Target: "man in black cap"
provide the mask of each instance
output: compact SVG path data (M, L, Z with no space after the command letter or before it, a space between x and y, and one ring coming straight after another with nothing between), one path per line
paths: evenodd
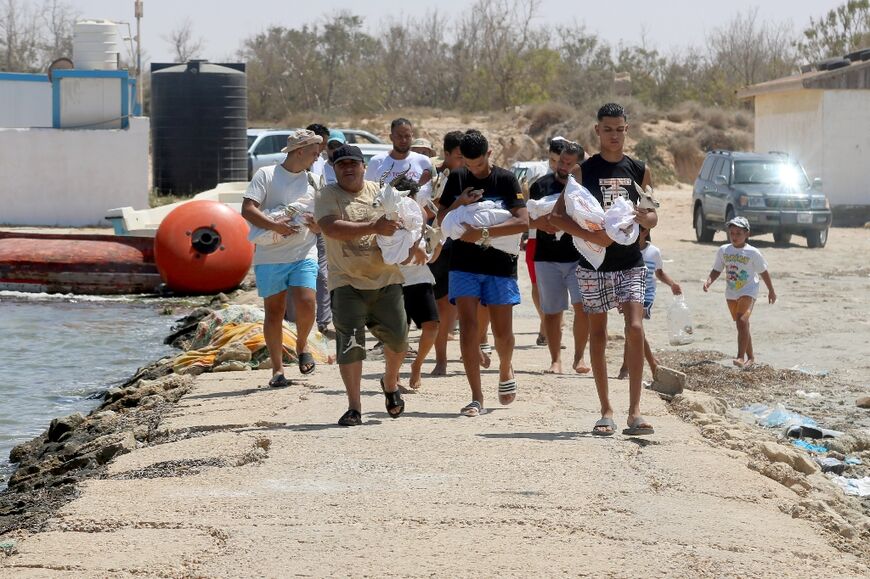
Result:
M347 144L334 151L332 157L337 183L327 186L318 193L315 205L315 218L325 237L327 246L329 285L331 292L334 325L336 332L337 363L347 392L349 408L338 422L344 426L361 425L361 397L362 361L366 358L365 328L384 343L385 372L380 384L385 396L387 412L395 419L404 411L404 403L398 387L399 372L408 344L408 329L402 290L403 277L397 265L385 263L375 235L391 236L402 226L399 222L390 220L372 205L379 192L378 184L364 179L365 169L364 158L359 148Z

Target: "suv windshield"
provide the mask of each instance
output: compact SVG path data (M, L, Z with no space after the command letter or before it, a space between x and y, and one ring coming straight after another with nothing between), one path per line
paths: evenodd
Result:
M256 135L248 135L247 138L247 146L249 150L252 144L253 144L257 137Z
M794 188L807 188L809 184L802 168L796 163L784 161L738 161L734 162L734 184L779 184Z

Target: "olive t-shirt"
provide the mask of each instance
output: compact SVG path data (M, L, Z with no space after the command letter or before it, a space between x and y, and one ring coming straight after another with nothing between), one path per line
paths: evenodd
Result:
M477 178L466 168L461 168L451 173L440 198L440 205L445 210L450 207L466 188L483 189L483 195L480 201L487 200L493 201L502 208L508 210L525 207L525 203L519 183L512 173L502 168L493 166L488 177L481 179ZM517 278L517 256L496 249L458 240L453 241L450 253L449 270L513 278Z
M397 265L384 263L381 251L377 243L375 234L366 235L352 240L339 240L324 234L326 246L328 267L328 285L330 290L348 285L361 290L379 289L392 284L403 284L403 277ZM382 216L372 204L380 190L376 183L366 181L361 191L355 194L345 191L337 184L328 185L318 193L315 199L315 218L318 222L326 216L334 216L343 221L365 222L374 220Z

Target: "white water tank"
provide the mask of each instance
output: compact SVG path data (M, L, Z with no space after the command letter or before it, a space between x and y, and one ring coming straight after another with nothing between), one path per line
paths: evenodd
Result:
M81 70L118 70L119 40L117 24L107 20L84 20L75 23L73 34L73 60L75 68Z

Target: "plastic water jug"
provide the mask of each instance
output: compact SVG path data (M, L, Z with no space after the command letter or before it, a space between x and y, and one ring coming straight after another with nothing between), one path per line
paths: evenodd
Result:
M668 311L669 344L673 346L687 345L694 341L694 333L690 310L684 299L683 295L676 295Z

